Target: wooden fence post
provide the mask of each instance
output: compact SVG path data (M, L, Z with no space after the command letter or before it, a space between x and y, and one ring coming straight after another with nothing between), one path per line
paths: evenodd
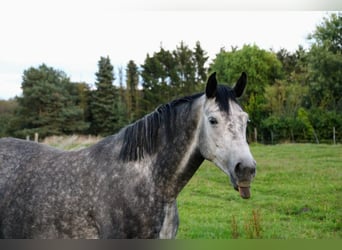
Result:
M37 144L38 143L39 135L37 132L34 134L34 140Z
M257 142L257 129L258 128L254 127L254 140L256 144Z
M319 140L315 131L314 129L313 132L316 142L316 144L319 144Z
M336 138L335 133L336 135L335 127L333 127L333 143L335 146L336 142Z

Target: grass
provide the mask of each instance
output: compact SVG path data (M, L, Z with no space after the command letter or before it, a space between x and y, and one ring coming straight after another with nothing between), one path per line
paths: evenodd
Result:
M251 150L258 164L256 178L252 185L252 197L248 200L241 199L238 193L230 186L228 177L223 174L219 169L209 162L204 163L181 193L178 199L178 205L180 217L180 225L177 238L182 239L194 238L199 239L261 238L266 239L321 239L342 238L342 145L283 144L275 146L252 146Z
M273 146L253 145L251 150L257 162L257 175L252 185L252 197L248 200L241 199L239 195L230 185L229 178L210 162L205 161L178 197L178 207L180 219L180 225L177 236L178 239L229 239L233 238L246 239L251 238L274 239L342 239L342 145L285 144ZM47 138L44 142L53 146L66 150L83 148L97 142L99 138L80 137L74 136L65 138Z

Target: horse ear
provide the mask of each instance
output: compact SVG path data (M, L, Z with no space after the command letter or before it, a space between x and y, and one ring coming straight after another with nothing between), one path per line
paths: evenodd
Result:
M216 96L217 83L216 76L216 72L215 72L211 74L208 79L206 87L206 94L207 98L212 98Z
M233 89L237 98L242 96L243 93L247 83L247 74L244 72L243 72L235 85Z

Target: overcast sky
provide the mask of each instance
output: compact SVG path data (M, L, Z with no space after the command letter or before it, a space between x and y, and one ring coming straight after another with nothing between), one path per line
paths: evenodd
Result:
M21 94L21 84L23 71L31 66L36 67L43 63L56 69L62 70L69 76L72 81L83 81L93 84L95 79L94 74L98 70L97 63L101 56L109 56L114 67L125 66L129 60L133 60L138 64L142 64L147 53L157 52L161 44L165 49L172 50L183 40L191 49L195 46L196 41L200 41L203 49L208 52L210 62L223 46L228 49L233 45L241 48L243 44L255 44L262 48L278 50L283 47L293 52L302 44L306 49L309 45L306 38L322 20L327 15L327 11L318 11L314 8L306 8L297 10L287 7L268 9L268 5L264 4L264 8L255 7L247 8L243 5L224 5L218 0L172 0L167 1L146 0L142 1L130 0L109 1L105 0L87 1L60 0L56 1L30 0L11 0L0 4L0 99L7 99ZM252 0L240 0L241 4Z

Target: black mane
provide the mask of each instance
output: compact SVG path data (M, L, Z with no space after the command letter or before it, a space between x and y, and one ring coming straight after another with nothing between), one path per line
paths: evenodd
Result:
M123 133L124 133L123 144L120 152L119 159L123 161L135 161L144 158L144 153L151 154L156 153L158 146L158 132L160 127L163 127L168 138L173 138L177 133L170 124L174 124L180 110L185 118L189 117L189 114L193 101L205 94L203 93L199 93L194 95L181 98L160 106L153 112L149 114L132 124L125 127ZM233 100L236 101L235 95L233 90L227 86L219 85L217 88L216 97L216 101L222 111L229 112L229 100ZM183 104L189 104L187 105L181 105Z

